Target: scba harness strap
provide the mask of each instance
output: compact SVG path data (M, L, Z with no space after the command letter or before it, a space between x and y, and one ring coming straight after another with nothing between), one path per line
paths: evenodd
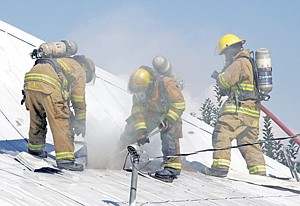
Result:
M39 58L41 59L37 59L35 62L34 66L38 64L43 64L47 63L51 65L54 69L57 74L60 75L58 74L62 73L62 69L58 63L55 58Z
M240 56L236 59L240 59L243 58L248 59L251 64L252 68L253 76L253 86L248 85L238 84L238 83L234 86L232 87L237 87L238 94L238 98L240 101L253 100L259 101L261 100L260 96L260 92L258 86L258 74L256 64L254 59L251 55L253 55L253 51L252 50L249 57L247 56ZM248 90L253 90L251 91L246 91Z
M147 68L146 68L152 76L156 79L158 86L160 97L160 102L163 106L165 114L166 113L168 109L167 106L168 108L168 99L166 94L166 90L163 80L163 75L161 75L155 70L149 67Z
M69 95L70 89L68 83L68 81L63 72L63 70L62 68L57 61L57 59L53 58L41 58L36 60L34 65L41 64L43 64L47 63L51 65L53 67L61 82L61 91L64 101L68 101L69 103Z

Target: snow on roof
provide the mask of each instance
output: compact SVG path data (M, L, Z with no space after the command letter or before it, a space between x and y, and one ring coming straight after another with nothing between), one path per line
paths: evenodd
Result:
M0 20L0 86L1 99L0 104L0 181L0 205L128 205L131 177L131 173L118 169L112 169L109 163L115 161L111 155L123 129L131 108L131 96L126 91L127 83L114 75L100 68L96 69L97 78L95 86L88 86L86 91L87 105L87 129L86 142L88 149L88 165L86 170L82 172L75 172L65 171L55 174L32 172L13 158L18 152L27 150L27 143L29 124L29 113L21 103L23 82L24 75L32 66L34 62L28 54L40 45L43 41L20 30ZM227 178L220 178L205 176L196 170L204 165L210 166L212 159L212 152L205 152L188 156L183 159L184 169L178 179L171 183L164 183L144 175L138 176L137 197L136 205L244 205L248 204L259 205L300 205L300 184L293 179L287 180L282 180L266 177L249 175L244 161L238 150L233 149L231 169ZM183 128L184 138L180 139L181 147L181 153L188 153L205 149L211 148L211 136L212 128L185 112L183 116ZM280 177L291 178L289 169L266 156L267 168L267 173ZM152 160L151 164L159 163L160 159L153 158L161 155L159 135L151 137L151 144L145 145L143 148ZM49 128L47 136L47 150L53 155L53 141ZM50 162L55 160L48 158Z

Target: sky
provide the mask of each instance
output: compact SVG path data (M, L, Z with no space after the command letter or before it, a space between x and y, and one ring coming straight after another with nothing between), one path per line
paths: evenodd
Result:
M117 0L92 0L86 1L72 0L59 1L55 0L47 2L33 0L29 1L17 0L11 0L1 4L0 11L0 19L20 29L45 41L58 41L64 39L69 39L77 42L79 49L78 53L83 54L93 59L97 66L125 79L137 68L142 65L151 66L151 62L154 56L161 54L167 57L178 74L186 83L184 94L189 103L197 110L205 99L214 95L211 89L215 82L209 77L214 70L220 71L224 63L223 57L216 54L216 46L219 40L223 35L231 33L246 41L245 48L255 51L261 47L268 48L271 54L273 71L273 90L270 94L272 99L262 103L272 112L294 133L300 133L300 126L298 122L300 102L298 80L300 76L299 56L300 20L300 1L294 0L281 1L277 0L254 0L250 1L228 0L224 1L218 0L150 0L125 1Z

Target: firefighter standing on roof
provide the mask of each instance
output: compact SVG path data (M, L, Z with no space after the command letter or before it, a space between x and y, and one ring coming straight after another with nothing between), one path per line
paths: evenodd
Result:
M28 153L42 157L46 157L46 153L44 150L46 141L47 125L46 117L47 117L53 135L56 157L56 161L59 168L71 170L84 170L83 165L74 163L74 147L73 143L74 137L73 131L77 135L85 135L86 110L85 93L85 88L86 82L90 82L94 76L95 72L95 67L92 61L84 56L80 56L57 58L53 58L49 55L42 53L41 56L36 56L37 59L34 66L29 72L25 74L24 85L26 96L25 104L30 113L30 124L28 148ZM71 113L69 101L71 101L75 115L71 123ZM64 44L61 41L58 50ZM40 46L45 48L45 43ZM74 53L77 51L77 45ZM54 45L57 46L58 42ZM37 52L43 52L41 50Z
M216 80L222 94L229 97L228 98L220 110L219 118L215 127L212 137L212 143L214 148L225 148L231 146L231 142L235 139L237 140L237 145L258 142L260 109L260 102L255 93L255 85L253 68L251 63L249 60L250 54L250 50L243 50L243 45L245 41L232 34L227 34L221 38L218 44L219 54L224 55L226 63L222 72L218 74L213 74ZM238 147L241 153L246 162L250 174L262 175L266 175L266 168L263 154L259 145L255 144L247 147ZM213 162L211 168L205 168L202 172L205 174L215 176L225 177L229 171L231 156L231 150L220 150L213 153Z
M161 171L157 171L154 175L160 178L174 178L181 173L181 161L180 157L166 157L181 153L180 152L179 140L182 136L182 125L181 116L185 108L185 103L184 98L174 78L165 76L159 76L159 74L155 74L154 70L146 66L142 66L133 72L130 78L128 87L130 92L133 94L133 104L130 117L126 120L127 124L125 130L120 139L120 147L125 147L129 144L137 142L141 145L149 142L147 135L149 134L157 127L161 128L162 152L164 156L163 167L165 168Z

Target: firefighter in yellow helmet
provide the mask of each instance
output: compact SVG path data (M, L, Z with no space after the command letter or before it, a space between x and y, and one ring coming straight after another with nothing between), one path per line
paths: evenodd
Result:
M236 139L238 145L258 142L260 109L260 101L255 93L255 85L253 68L250 59L250 50L243 50L243 45L246 41L239 38L232 34L227 34L221 38L218 44L219 54L224 55L226 60L224 68L220 73L215 73L211 76L215 78L219 87L221 94L228 97L220 110L219 117L212 136L212 143L214 148L223 148L230 147L233 140ZM262 175L266 175L266 168L263 154L259 145L256 144L244 147L238 147L246 163L250 174ZM223 177L227 176L229 170L231 158L231 150L218 150L213 152L213 162L211 168L205 168L202 172L208 175Z
M126 120L127 124L124 132L121 136L120 141L121 148L137 142L140 145L150 142L147 136L149 134L157 127L161 129L162 152L164 156L163 164L164 169L155 173L156 178L174 179L181 171L181 161L180 157L167 157L180 153L179 138L182 138L182 123L181 116L185 108L185 101L180 89L178 87L175 79L167 76L161 77L158 75L154 75L155 71L151 68L146 66L142 66L135 70L132 74L129 81L128 88L133 95L133 104L130 117Z
M85 136L86 124L86 113L85 90L85 85L92 80L95 75L95 66L91 59L79 55L71 57L55 58L40 58L36 60L35 64L29 72L25 74L24 83L24 87L26 96L25 103L26 108L30 111L30 124L28 148L28 153L41 157L45 157L48 155L44 150L46 141L47 125L46 117L47 117L53 137L56 156L56 160L58 168L76 171L80 171L84 170L84 166L74 162L74 134ZM69 101L71 102L75 115L73 116L70 108Z

